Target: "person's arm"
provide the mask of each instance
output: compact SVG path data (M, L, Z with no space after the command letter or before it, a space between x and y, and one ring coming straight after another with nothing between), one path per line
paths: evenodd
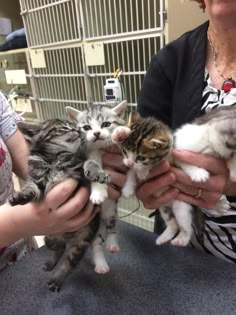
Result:
M27 159L29 151L28 150L27 144L21 132L17 128L17 122L21 121L22 119L11 107L8 102L5 98L1 92L0 95L0 135L6 145L11 156L13 167L13 172L18 176L23 179L25 179L27 175Z
M4 247L17 240L23 237L38 235L44 235L75 231L84 226L93 218L99 209L99 208L94 206L89 200L89 192L87 188L81 187L77 193L72 198L68 199L75 189L78 184L75 180L69 179L54 187L47 195L44 200L39 203L29 203L25 205L19 205L12 207L10 205L6 204L0 207L0 247Z
M27 175L27 163L29 151L28 146L21 132L17 129L12 135L5 140L5 143L11 156L13 168L13 172L19 177L22 179L26 179Z

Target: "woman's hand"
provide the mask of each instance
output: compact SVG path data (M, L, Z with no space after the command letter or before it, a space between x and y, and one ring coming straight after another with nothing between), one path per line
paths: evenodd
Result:
M89 223L98 211L97 206L94 211L94 205L89 200L89 190L85 187L80 187L73 197L69 197L72 195L78 184L74 179L67 179L53 188L40 203L31 203L30 212L27 213L28 217L28 223L30 228L30 234L37 235L57 234L59 233L76 231Z
M103 168L110 174L110 178L111 178L110 182L108 185L108 190L109 198L117 200L121 197L121 190L124 185L126 181L127 176L126 175L128 169L127 168L123 163L123 158L121 154L119 149L115 146L113 146L109 148L104 152L102 162L103 160Z
M78 184L79 183L72 179L67 179L53 188L41 202L35 203L30 202L29 204L12 206L5 204L0 207L0 247L5 246L21 238L36 235L41 235L58 234L66 232L72 232L77 230L88 224L99 210L99 207L95 207L89 200L89 189L82 187L72 196Z
M145 208L150 209L156 209L170 201L176 198L178 194L178 189L174 188L168 189L164 192L158 197L154 194L159 191L168 187L174 184L176 179L175 174L170 171L170 166L168 162L164 161L152 168L146 181L144 182L140 182L136 190L136 194L137 198L141 200Z
M201 207L208 209L212 209L223 194L227 194L227 190L229 190L229 173L224 160L210 156L205 154L195 153L190 151L184 150L173 150L172 155L174 159L189 164L197 166L206 170L210 173L209 179L205 182L193 182L188 175L178 168L172 167L169 169L175 174L176 182L172 186L176 188L180 191L176 199Z

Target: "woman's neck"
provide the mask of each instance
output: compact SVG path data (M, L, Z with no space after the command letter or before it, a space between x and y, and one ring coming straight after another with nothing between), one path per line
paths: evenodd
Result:
M231 64L236 64L236 23L230 27L225 27L222 25L218 23L210 22L208 30L208 35L216 53L216 56L218 65L224 65L225 67L229 67L233 65Z
M224 82L227 78L233 78L236 82L236 28L229 28L226 30L222 25L220 26L216 23L210 21L208 31L208 39L207 52L206 67L211 78L213 84L216 88L221 89Z

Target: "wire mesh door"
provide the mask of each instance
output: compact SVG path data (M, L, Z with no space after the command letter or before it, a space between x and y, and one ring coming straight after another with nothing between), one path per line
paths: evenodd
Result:
M138 94L151 57L164 45L164 0L34 0L20 0L21 10L31 57L30 67L31 79L34 86L33 93L36 100L38 119L44 119L56 117L66 117L64 108L68 104L82 110L88 102L97 103L105 103L104 94L104 87L106 79L113 77L114 71L119 68L123 71L119 79L123 84L126 97L130 110L134 110L137 103ZM148 229L152 229L153 221L143 216L142 209L129 220ZM137 207L137 202L134 198L127 201L121 200L119 204L122 214ZM39 51L43 58L43 66L35 66L31 56L39 55Z

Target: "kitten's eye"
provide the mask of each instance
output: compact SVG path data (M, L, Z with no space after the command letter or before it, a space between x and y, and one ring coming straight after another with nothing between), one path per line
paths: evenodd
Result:
M84 127L83 125L83 129L86 131L93 129L88 125L85 125Z
M137 161L141 161L142 162L146 160L146 158L144 156L138 155L136 159Z
M101 124L101 128L110 127L111 123L112 122L104 122Z

